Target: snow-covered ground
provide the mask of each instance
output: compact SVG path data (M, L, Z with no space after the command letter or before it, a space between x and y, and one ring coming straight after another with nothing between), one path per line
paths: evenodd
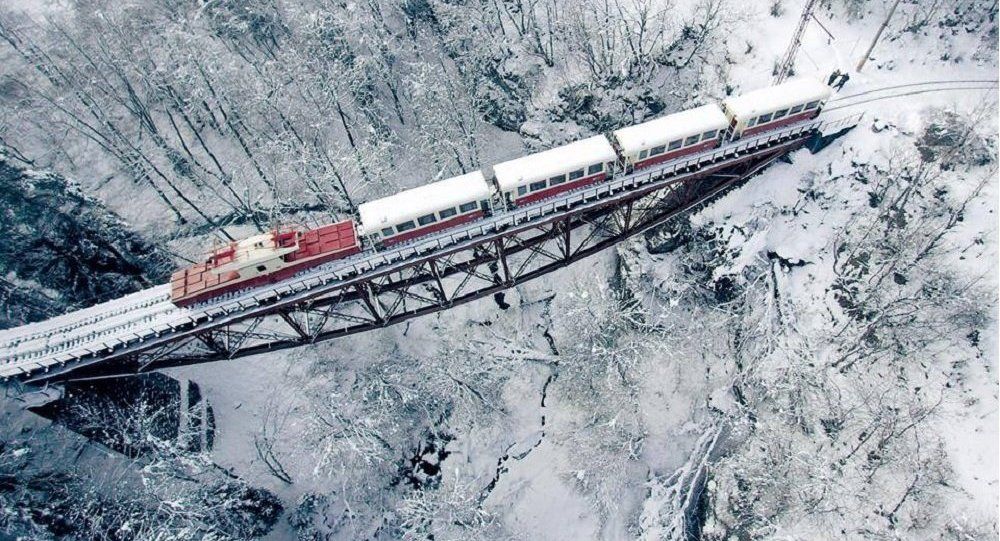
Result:
M504 294L508 309L490 298L385 329L272 355L170 370L169 374L196 381L214 410L217 429L212 457L221 467L280 496L288 511L267 539L339 539L382 538L489 539L677 539L695 518L704 538L963 538L996 537L1000 485L998 412L996 90L978 89L917 94L831 111L833 117L865 111L864 123L817 154L803 150L671 227L687 240L672 250L649 250L664 238L636 239ZM886 295L920 295L905 288L932 274L986 293L965 308L983 308L989 317L978 320L949 304L950 326L981 330L907 342L887 361L864 361L844 370L844 349L869 343L837 296L847 273L841 250L847 244L880 250L875 214L885 209L873 194L902 171L938 174L910 196L921 204L907 216L927 219L927 228L985 181L948 232L932 264L890 279ZM852 76L840 96L924 81L996 80L996 40L959 25L929 24L914 32L901 31L929 9L935 21L947 19L944 9L906 2L860 74L854 68L885 15L883 3L839 2L820 8L810 25L796 60L796 73L824 77L837 68ZM678 2L679 18L716 4L740 24L725 31L725 51L698 73L697 86L669 99L692 106L769 84L799 16L800 2L762 0L750 2ZM524 63L541 72L521 136L486 125L477 127L483 165L518 156L530 147L591 134L591 130L556 114L566 85L586 76L585 61L547 67L533 55ZM946 110L974 123L973 150L986 138L987 163L964 157L942 170L916 146ZM87 186L146 231L163 225L154 194L94 178ZM372 194L419 183L422 173L448 167L400 161L390 184L367 188ZM292 483L281 481L258 450L265 441ZM181 253L197 252L200 237L171 240ZM862 17L847 17L845 4L860 6Z
M912 136L924 129L931 107L969 112L996 99L994 90L928 93L916 98L885 100L851 110L866 110L866 123L815 157L802 150L792 157L793 164L779 164L690 219L695 227L711 224L730 230L755 231L747 237L732 235L730 248L738 253L728 267L715 269L717 274L739 273L742 267L772 250L787 260L812 262L783 278L782 291L797 304L815 303L816 314L799 315L803 325L823 325L821 314L831 276L822 259L841 226L866 196L843 178L849 176L855 163L887 163L900 145L912 145ZM573 417L576 405L560 399L557 384L549 387L544 409L539 403L547 371L530 365L505 384L503 429L492 425L456 435L443 466L442 488L471 482L483 487L497 471L497 460L507 457L485 504L510 529L533 539L622 539L636 534L627 527L644 498L642 476L622 495L613 514L605 515L587 497L587 480L603 468L578 462L580 451L559 436L559 423ZM328 490L337 482L310 475L316 458L298 439L304 424L296 419L287 425L286 461L297 482L290 487L277 483L255 460L250 442L267 406L277 400L300 404L291 409L305 414L303 389L319 385L307 366L321 359L324 365L344 363L349 367L387 353L426 357L440 354L439 320L480 321L498 318L493 301L484 301L387 330L287 354L184 369L181 373L206 385L208 396L219 412L218 461L260 481L292 502L307 491ZM712 408L726 409L729 371L726 361L704 356L687 343L688 351L660 357L645 367L639 407L646 431L640 465L651 475L666 475L683 465L703 429L699 424ZM998 492L996 325L982 340L983 362L967 366L962 399L949 398L934 425L947 443L948 459L957 479L952 498L941 503L957 516L969 517L971 522L995 521ZM934 39L905 38L880 44L864 73L853 73L845 94L912 82L959 79L990 79L996 77L996 65L941 61L928 54ZM813 23L800 52L798 70L828 73L835 68L851 68L879 22L877 15L841 24L821 13L821 20L838 39L831 41ZM770 73L762 67L785 50L791 25L798 14L790 9L778 19L761 12L753 14L753 52L738 59L731 71L731 85L749 89L769 82ZM985 234L986 243L964 256L968 272L981 273L996 292L996 212L996 182L969 209L965 237ZM552 295L561 298L573 282L601 282L609 272L610 255L603 255L520 289L512 297L524 302ZM803 192L823 178L840 178L824 186L826 199L838 202L820 211L803 200ZM670 275L658 275L659 257L640 256L648 280L671 281ZM536 333L543 323L526 313L519 332ZM761 207L771 209L772 222L751 224ZM809 534L790 525L786 532L793 538ZM995 130L996 114L991 115L983 133ZM897 130L874 132L872 126L897 125ZM952 47L976 46L974 35ZM277 539L290 533L282 529L271 537ZM706 98L719 90L705 89ZM891 59L892 70L882 67Z

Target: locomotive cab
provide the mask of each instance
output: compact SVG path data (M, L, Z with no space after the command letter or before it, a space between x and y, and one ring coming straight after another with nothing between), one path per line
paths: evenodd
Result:
M284 279L302 270L356 253L360 250L353 222L346 220L307 230L295 228L279 228L267 233L232 242L221 248L214 249L203 262L175 271L171 277L171 300L179 306L186 306L231 292Z
M218 264L209 271L219 276L232 272L237 272L241 278L250 278L274 272L281 269L287 265L286 256L293 253L299 249L297 232L276 230L270 233L255 236L233 243L228 247L215 253L208 259Z

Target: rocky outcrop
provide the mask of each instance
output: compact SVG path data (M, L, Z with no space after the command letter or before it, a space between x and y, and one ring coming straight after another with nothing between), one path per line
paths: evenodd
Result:
M101 302L164 280L172 267L171 260L154 245L131 230L130 226L96 200L83 194L76 183L57 174L26 169L0 148L0 222L3 238L0 249L0 329L47 318L67 310Z

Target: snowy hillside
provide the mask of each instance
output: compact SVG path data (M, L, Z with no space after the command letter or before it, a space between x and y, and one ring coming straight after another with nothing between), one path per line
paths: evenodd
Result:
M837 68L851 76L824 114L832 118L865 112L862 124L815 154L804 149L690 214L569 267L487 299L369 333L253 358L172 369L166 375L194 383L213 411L214 444L195 449L160 440L146 405L105 416L86 411L90 429L150 442L148 451L124 458L23 410L42 397L7 389L0 451L0 537L126 539L472 540L995 539L1000 499L997 295L998 285L997 6L988 0L902 0L862 72L855 69L893 2L834 0L820 2L797 55L796 73L824 78ZM121 217L111 232L139 242L143 260L195 257L224 230L236 238L281 222L321 223L350 214L354 205L388 193L770 84L805 3L791 0L481 1L404 0L56 1L0 0L0 140L10 164L78 179L80 192ZM45 298L82 299L79 283L25 277L31 266L2 250L8 280ZM37 246L38 212L2 215L22 245ZM3 310L13 321L31 311L11 305ZM87 502L76 515L67 515L67 501Z

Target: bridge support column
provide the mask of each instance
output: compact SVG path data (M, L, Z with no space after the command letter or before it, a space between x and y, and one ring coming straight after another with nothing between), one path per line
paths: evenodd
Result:
M356 287L361 295L361 299L375 321L380 324L386 323L384 309L371 283L367 281Z
M501 238L494 241L493 244L497 253L497 257L501 264L503 275L504 284L508 286L514 284L513 283L506 255Z
M177 378L179 388L178 397L178 410L177 441L178 447L185 450L190 448L190 436L191 432L190 413L190 405L189 401L190 395L190 383L188 379L184 378Z
M287 311L281 311L277 313L286 323L290 327L298 334L303 341L307 341L309 339L309 335L304 331L302 327Z
M560 246L563 258L568 261L571 257L572 253L571 234L572 229L570 226L571 217L558 222L562 228L562 242Z
M444 287L441 279L441 275L435 260L430 260L428 264L434 279L437 289L439 297L439 301L450 305L450 301Z

